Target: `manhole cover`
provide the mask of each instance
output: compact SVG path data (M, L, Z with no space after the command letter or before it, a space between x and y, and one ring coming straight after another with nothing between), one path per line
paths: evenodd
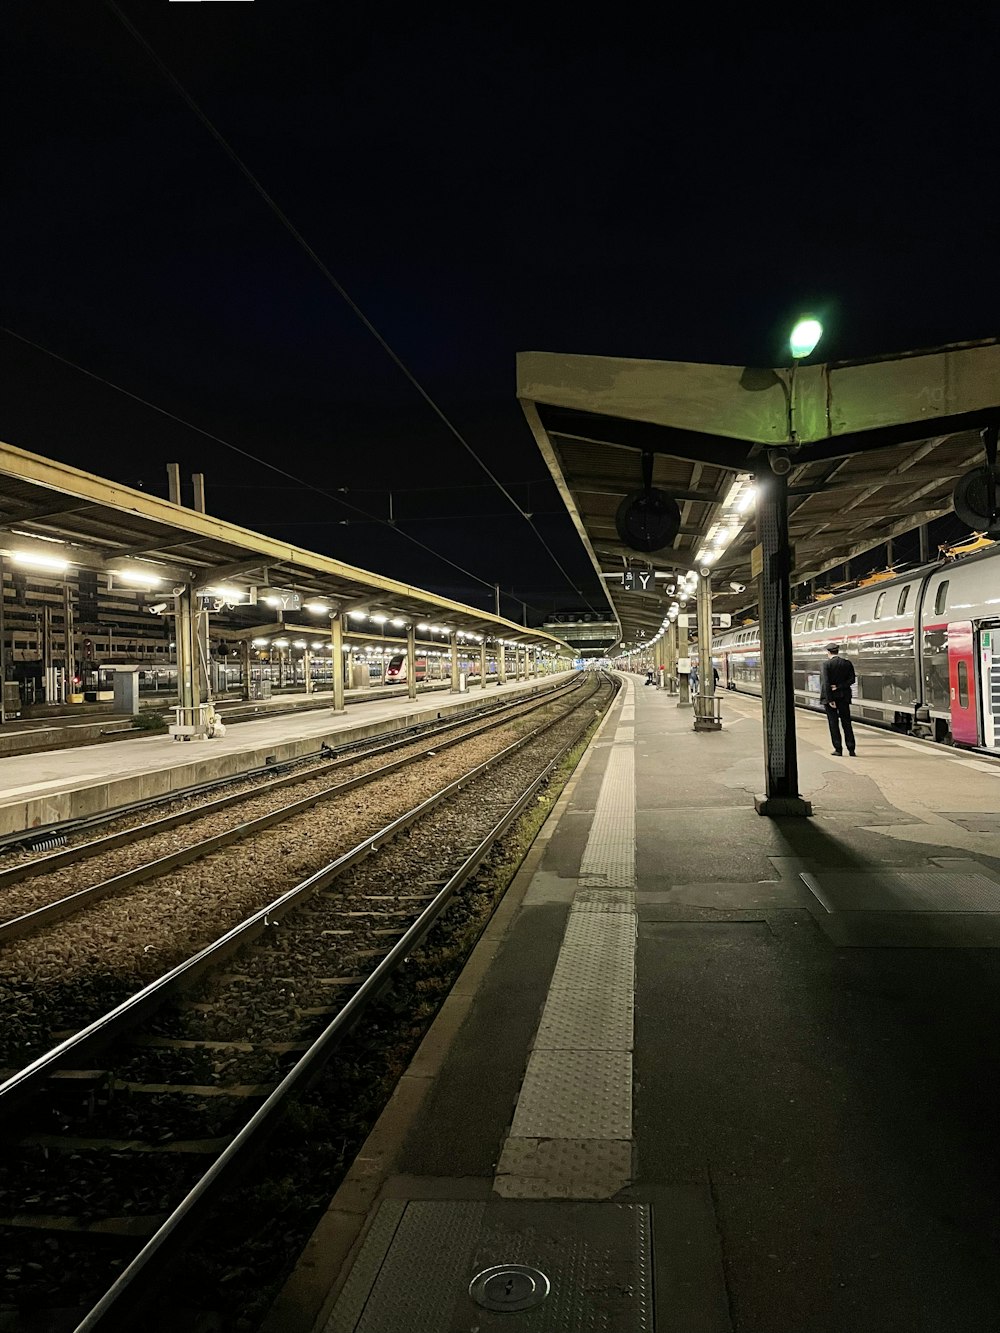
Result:
M531 1308L541 1303L549 1295L550 1285L548 1278L541 1272L528 1266L513 1264L502 1264L483 1270L472 1281L469 1288L470 1296L482 1307L489 1310L514 1312Z

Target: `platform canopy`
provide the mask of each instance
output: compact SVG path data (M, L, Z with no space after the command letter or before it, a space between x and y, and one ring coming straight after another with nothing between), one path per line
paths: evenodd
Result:
M517 358L517 391L531 429L596 570L602 577L627 643L657 630L665 613L663 592L624 591L621 576L629 561L647 561L660 571L692 569L738 480L746 482L767 457L786 456L794 584L805 582L890 539L951 511L953 485L962 474L985 461L979 430L1000 415L1000 346L995 339L863 361L764 369L527 351ZM643 487L645 454L654 486L676 498L681 510L680 528L668 547L648 555L627 548L616 530L616 513L624 496ZM735 612L750 606L752 594L731 591L730 583L752 588L750 553L755 541L753 505L714 566L715 608Z
M105 573L142 571L161 578L167 594L172 584L193 586L194 591L222 586L289 589L300 594L302 602L326 603L332 613L364 609L373 615L442 623L449 628L572 656L570 648L559 638L394 580L289 544L186 507L0 442L0 553L26 552Z

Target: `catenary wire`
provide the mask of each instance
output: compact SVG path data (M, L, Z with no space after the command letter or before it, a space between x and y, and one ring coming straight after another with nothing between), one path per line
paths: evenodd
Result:
M313 248L159 55L113 0L104 0L107 6L141 47L238 170L303 250L411 385L457 441L471 456L518 513L528 524L535 536L574 592L583 595L538 529L529 515L488 467L441 408L430 395ZM583 597L589 609L594 610L589 601Z
M316 484L304 480L273 463L185 419L30 339L7 326L0 326L0 331L37 350L150 409L162 416L294 482L300 487L313 491L372 522L385 526L420 548L491 591L495 584L468 570L384 518L374 515ZM541 608L527 603L534 610L544 614Z

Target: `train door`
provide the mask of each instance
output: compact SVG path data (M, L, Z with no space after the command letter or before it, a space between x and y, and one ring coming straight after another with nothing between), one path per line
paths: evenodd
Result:
M1000 623L978 627L978 653L980 692L982 703L983 734L981 743L986 747L1000 750Z
M954 622L948 624L947 634L949 688L950 726L952 740L960 744L979 745L979 734L976 701L976 674L973 626L971 622Z

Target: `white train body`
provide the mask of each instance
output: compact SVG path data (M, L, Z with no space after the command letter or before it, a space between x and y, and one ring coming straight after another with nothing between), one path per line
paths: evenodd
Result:
M819 708L820 675L827 643L837 642L854 663L857 675L852 712L859 719L905 731L920 729L928 713L931 733L937 739L1000 752L1000 546L959 559L916 568L909 573L798 608L792 616L794 698L799 705ZM713 654L720 676L720 686L755 694L761 693L759 627L749 626L726 631L713 638Z

